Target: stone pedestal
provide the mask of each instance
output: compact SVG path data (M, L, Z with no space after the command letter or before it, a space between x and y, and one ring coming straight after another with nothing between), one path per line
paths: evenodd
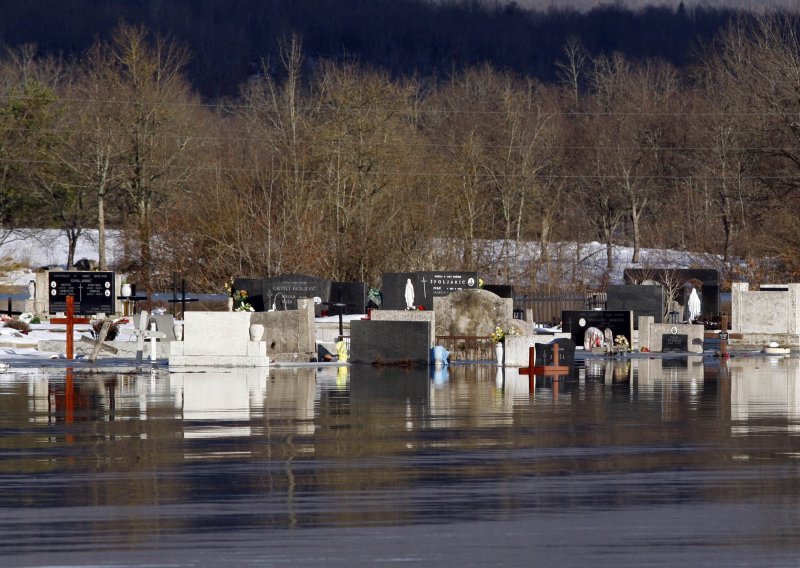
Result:
M254 367L267 367L269 363L266 341L250 341L250 312L187 312L184 316L183 341L170 341L169 366Z

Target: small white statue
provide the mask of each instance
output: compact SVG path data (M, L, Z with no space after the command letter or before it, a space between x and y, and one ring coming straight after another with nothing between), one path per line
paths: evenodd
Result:
M414 309L414 296L415 298L414 288L410 278L408 277L407 282L405 289L405 293L406 309Z

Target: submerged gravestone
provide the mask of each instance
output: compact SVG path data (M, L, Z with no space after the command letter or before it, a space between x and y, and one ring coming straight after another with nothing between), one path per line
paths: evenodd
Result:
M559 361L558 366L571 366L574 362L576 345L571 339L563 338L559 338L547 343L538 343L534 345L536 355L535 366L551 366L555 365L554 350L554 346L558 344Z
M353 320L350 325L350 363L392 366L426 366L431 365L432 323L427 321L397 321Z

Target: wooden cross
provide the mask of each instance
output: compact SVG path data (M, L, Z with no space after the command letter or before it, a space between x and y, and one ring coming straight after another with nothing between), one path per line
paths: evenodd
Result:
M553 343L553 365L547 365L535 366L535 346L529 347L529 364L527 368L520 368L519 373L523 375L529 375L529 393L535 393L535 375L541 375L547 377L551 377L554 382L553 389L553 397L556 401L558 394L557 382L560 377L570 374L570 366L559 365L559 347L557 343Z
M527 368L520 368L520 374L533 376L538 375L550 376L557 379L558 377L569 374L570 370L569 366L560 365L559 354L559 347L557 343L553 343L553 364L536 366L535 363L535 346L529 347L529 364Z
M1 312L9 316L16 315L21 315L22 312L12 310L12 299L10 296L7 300L7 310L3 312Z
M104 344L105 339L112 324L111 320L106 319L102 325L98 336L96 340L91 339L85 336L80 337L82 342L90 344L94 347L89 359L90 362L95 363L101 349L116 354L119 350L112 346Z
M74 324L89 324L91 319L83 317L75 317L74 312L74 296L68 295L66 299L66 317L62 318L51 318L49 322L57 324L66 323L66 358L70 360L74 359Z

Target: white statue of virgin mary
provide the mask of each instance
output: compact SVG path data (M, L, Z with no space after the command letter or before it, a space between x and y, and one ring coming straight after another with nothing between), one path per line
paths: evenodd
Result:
M696 289L693 288L690 294L687 304L689 315L689 322L696 320L700 316L701 308L701 303L698 295Z
M407 309L413 309L414 305L414 288L410 278L408 278L407 283L405 289L405 297L406 305Z

